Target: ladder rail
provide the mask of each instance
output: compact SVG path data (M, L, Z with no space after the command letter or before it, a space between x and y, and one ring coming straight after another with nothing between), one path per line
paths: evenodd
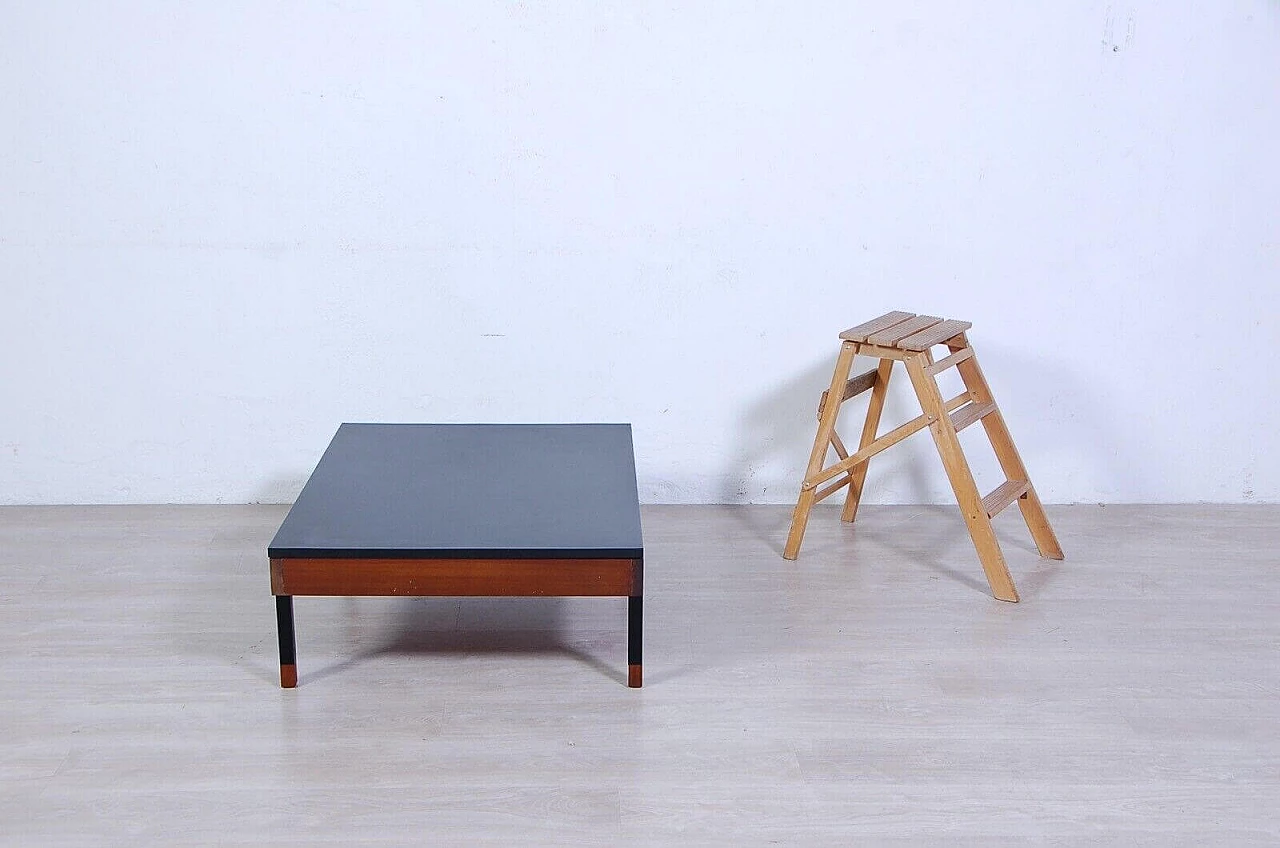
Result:
M925 370L929 376L934 376L949 368L957 365L973 356L974 353L971 347L966 347L928 366Z
M1064 556L1061 545L1048 521L1029 474L983 372L976 356L972 355L956 366L962 381L976 401L993 404L994 411L981 419L983 428L1007 480L1022 480L1028 483L1028 491L1017 500L1022 516L1041 556L1061 560ZM954 342L972 350L965 335L961 334Z
M887 397L889 382L893 372L894 359L881 359L876 370L876 382L871 395L859 442L859 450L866 450L876 439ZM854 467L850 473L850 483L841 515L841 520L845 522L853 522L860 504L870 464L869 460Z
M837 403L828 403L823 406L817 433L806 471L806 481L821 470L829 447L841 404ZM793 560L797 558L811 510L816 501L816 491L802 485L793 515L791 527L783 552L784 558ZM853 362L858 350L857 342L847 340L842 343L828 391L829 397L834 397L846 385Z
M931 361L927 350L923 355L907 360L906 367L923 407L933 418L930 430L994 597L1016 603L1019 597L973 476L952 421L943 408L943 402L936 381L924 371Z

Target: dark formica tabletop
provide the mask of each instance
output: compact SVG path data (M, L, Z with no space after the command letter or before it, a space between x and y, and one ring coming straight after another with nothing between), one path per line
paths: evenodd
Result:
M342 424L267 550L270 558L641 558L643 549L631 428L626 424Z

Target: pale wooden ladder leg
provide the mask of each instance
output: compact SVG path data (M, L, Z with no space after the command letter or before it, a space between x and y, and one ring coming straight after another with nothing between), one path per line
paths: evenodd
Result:
M993 594L999 600L1018 602L1018 595L1008 570L1003 554L955 430L935 380L924 370L931 362L927 351L908 358L905 364L925 414L932 419L929 427Z
M856 342L844 341L838 356L826 402L823 407L815 440L798 500L794 511L790 530L783 554L785 559L793 560L797 558L811 509L816 501L817 487L810 485L810 481L823 471L823 466L835 427L845 386L858 348Z
M1051 526L997 404L995 412L983 417L981 422L1007 480L1025 480L1028 485L1027 491L1017 502L1024 520L1041 556L1060 560L1064 558L1063 551ZM975 355L956 366L965 385L977 403L996 403ZM963 334L948 344L952 351L971 346Z
M887 395L887 391L894 361L890 359L881 359L877 372L876 382L873 388L866 417L859 444L859 450L864 449L875 441ZM840 520L847 522L854 521L861 498L869 466L869 459L850 470L850 481L845 503Z

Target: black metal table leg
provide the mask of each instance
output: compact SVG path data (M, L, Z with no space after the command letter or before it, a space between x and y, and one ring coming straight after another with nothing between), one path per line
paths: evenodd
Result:
M642 687L642 596L629 596L628 604L628 687L637 688Z
M281 688L292 688L297 686L296 650L293 613L292 596L276 596L276 606L279 643Z

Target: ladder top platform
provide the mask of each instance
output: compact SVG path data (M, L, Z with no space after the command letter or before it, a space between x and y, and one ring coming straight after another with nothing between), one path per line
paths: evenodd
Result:
M966 331L973 325L968 321L952 320L900 311L893 311L867 322L841 332L839 336L842 340L869 344L909 351L925 351L935 345L943 343Z

